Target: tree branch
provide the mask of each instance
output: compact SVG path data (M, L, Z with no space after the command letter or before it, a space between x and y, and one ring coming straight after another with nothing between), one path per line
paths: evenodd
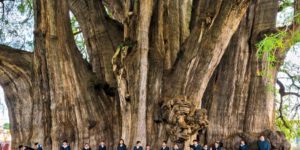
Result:
M210 24L206 25L198 26L194 28L190 36L184 44L184 46L178 56L170 76L172 77L168 77L168 81L180 82L176 88L173 84L165 87L167 97L171 97L176 96L173 94L178 94L187 95L189 99L195 100L197 106L202 98L202 97L209 80L209 79L214 71L223 55L228 44L232 36L238 27L238 26L248 7L249 3L238 3L238 5L223 0L221 5L220 3L220 9L217 14L221 14L212 17ZM207 30L205 32L204 27L207 26Z
M116 82L113 74L111 60L113 56L114 52L117 48L117 47L121 42L123 38L123 33L122 28L119 23L116 22L106 16L105 9L101 1L97 0L91 0L87 1L81 0L70 0L69 5L72 11L76 17L82 31L87 48L91 64L92 64L93 70L97 75L98 78L101 82L106 83L110 86L115 86Z
M32 60L32 55L34 55L30 52L28 52L16 49L13 48L5 45L0 45L0 66L7 67L14 67L23 73L29 75L31 74Z
M283 113L283 97L285 93L285 88L283 84L283 83L278 80L277 79L277 84L278 84L280 88L279 87L280 98L279 113L278 119L279 117L282 121L284 126L290 130L291 132L291 127L289 126L284 118Z
M124 12L124 3L123 3L119 0L103 0L103 3L107 9L112 13L107 16L112 15L113 19L117 20L118 22L123 23L124 19L125 19Z

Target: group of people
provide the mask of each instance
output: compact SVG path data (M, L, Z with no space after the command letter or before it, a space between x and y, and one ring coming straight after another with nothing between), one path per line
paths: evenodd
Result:
M257 143L258 150L270 150L271 148L271 146L268 140L267 141L263 135L262 134L259 138L258 142ZM244 140L241 140L239 148L239 150L250 150L248 146L245 142Z
M218 141L211 145L205 144L202 146L199 144L197 140L193 140L193 144L189 147L193 150L222 150L223 145L222 143ZM259 140L257 143L258 149L261 150L270 150L271 147L269 142L267 140L266 141L264 136L260 136ZM19 146L19 150L42 150L42 146L37 143L35 143L35 147L33 148L28 147L21 145ZM117 147L117 150L127 150L127 146L125 144L123 139L120 139L120 141ZM71 150L70 146L66 140L64 140L60 148L60 150ZM249 150L248 146L244 140L241 140L239 147L239 150ZM141 144L141 141L137 141L135 146L134 146L133 150L143 150L143 148ZM170 149L167 144L167 141L163 141L162 144L161 149L159 150L170 150ZM106 147L104 141L101 141L97 150L106 150ZM174 143L172 150L182 150L177 143ZM84 150L91 150L91 149L88 143L85 143L83 148L81 149ZM151 150L151 149L150 145L146 145L146 150Z

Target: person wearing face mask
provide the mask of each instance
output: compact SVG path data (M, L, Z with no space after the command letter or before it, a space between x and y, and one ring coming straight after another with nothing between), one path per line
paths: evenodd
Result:
M137 141L136 144L136 146L134 146L133 150L143 150L143 147L141 145L141 141Z
M71 149L67 141L68 140L64 140L60 149L61 150L71 150Z
M202 148L199 144L197 140L193 140L193 145L190 145L190 147L194 150L202 150Z
M124 140L122 139L120 139L119 146L118 144L117 150L127 150L127 148L125 144L124 145Z
M167 145L167 141L163 141L162 145L161 150L169 150L169 147Z
M85 143L85 144L82 150L91 150L91 149L88 143Z
M247 146L244 140L241 140L239 148L239 150L248 150L248 144Z
M99 146L98 149L99 150L106 150L106 147L104 141L101 141Z

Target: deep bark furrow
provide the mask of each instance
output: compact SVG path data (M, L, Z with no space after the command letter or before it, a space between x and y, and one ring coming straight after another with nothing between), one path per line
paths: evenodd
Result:
M83 32L84 37L87 47L90 58L90 60L93 70L96 74L102 84L107 84L112 87L116 87L116 84L113 73L111 61L112 58L117 46L121 43L122 37L122 27L116 22L108 18L105 13L105 9L101 2L102 1L91 0L93 1L70 0L70 6L72 11L76 17Z
M199 105L206 87L207 83L216 67L222 57L224 52L231 37L237 28L240 21L248 6L246 5L240 8L231 3L224 3L220 11L220 15L216 18L210 29L205 32L201 41L198 39L202 29L195 29L185 44L183 54L177 58L178 60L171 75L171 81L173 80L178 82L177 86L172 88L171 89L172 85L167 85L165 88L166 92L166 96L174 96L174 93L178 94L187 95L189 99L195 102L196 105ZM227 20L232 20L228 23Z

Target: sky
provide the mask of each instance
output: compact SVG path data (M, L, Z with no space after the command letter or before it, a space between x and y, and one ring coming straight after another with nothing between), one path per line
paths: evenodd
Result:
M4 123L8 123L9 121L7 108L5 102L4 96L4 92L1 86L0 87L0 125L3 125Z

